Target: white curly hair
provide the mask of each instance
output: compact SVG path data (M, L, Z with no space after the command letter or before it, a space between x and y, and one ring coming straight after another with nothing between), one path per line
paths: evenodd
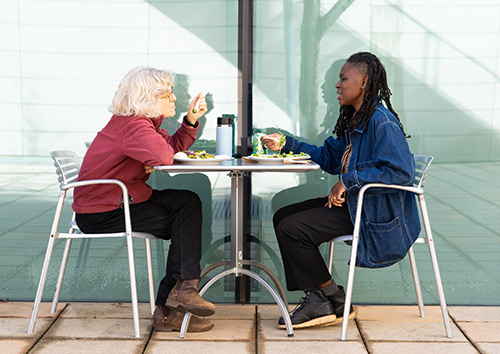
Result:
M174 77L173 72L147 67L136 67L127 73L120 83L108 111L116 115L125 116L145 116L151 118L155 118L161 116L161 97L172 92Z

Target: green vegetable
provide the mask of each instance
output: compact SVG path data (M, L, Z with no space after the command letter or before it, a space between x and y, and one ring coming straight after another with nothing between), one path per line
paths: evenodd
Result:
M187 150L186 153L190 159L211 159L216 157L212 154L209 154L204 150L197 151Z
M250 156L265 158L289 158L306 156L308 157L310 156L306 153L302 152L298 154L293 153L293 151L288 152L290 153L269 154L271 155L263 154L253 154Z
M192 111L195 115L197 113L197 109L195 108L194 107Z
M281 136L279 140L279 149L280 147L279 153L281 156L281 151L284 146L286 142L286 136L281 133L280 132Z

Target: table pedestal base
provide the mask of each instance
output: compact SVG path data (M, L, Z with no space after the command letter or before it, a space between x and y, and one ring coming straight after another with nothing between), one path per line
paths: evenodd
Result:
M209 287L215 283L218 280L228 275L234 274L234 275L238 276L239 274L246 275L256 280L264 286L269 292L273 297L275 301L278 305L285 322L288 337L294 336L292 326L288 310L288 308L278 293L268 284L266 280L256 273L246 269L237 268L233 268L221 272L216 275L212 278L200 289L199 294L202 295L207 291ZM180 338L185 338L191 315L191 313L187 312L186 311L181 328L180 334ZM221 263L227 263L223 262L218 262ZM218 266L222 264L218 264Z

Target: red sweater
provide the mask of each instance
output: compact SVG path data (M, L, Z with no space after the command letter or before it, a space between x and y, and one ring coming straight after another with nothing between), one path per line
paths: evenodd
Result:
M163 121L163 117L152 119L142 116L113 116L108 123L97 135L90 146L84 158L77 181L96 179L118 179L126 185L133 204L144 202L152 195L152 189L146 182L150 175L145 173L144 166L167 165L172 164L174 160L173 156L176 152L188 149L195 141L198 128L189 127L185 122L171 137L166 130L160 128ZM121 206L122 191L118 185L92 185L76 188L74 192L73 210L78 213L98 213L116 209Z

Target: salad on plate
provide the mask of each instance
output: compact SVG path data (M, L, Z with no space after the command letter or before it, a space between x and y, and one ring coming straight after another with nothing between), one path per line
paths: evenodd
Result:
M207 153L205 150L195 151L191 150L187 150L185 151L177 152L174 156L175 158L186 159L214 159L215 155Z
M288 152L290 153L267 154L259 154L253 153L255 154L250 155L251 157L264 158L274 159L295 158L310 158L310 156L306 153L302 152L298 154L296 154L292 151Z

